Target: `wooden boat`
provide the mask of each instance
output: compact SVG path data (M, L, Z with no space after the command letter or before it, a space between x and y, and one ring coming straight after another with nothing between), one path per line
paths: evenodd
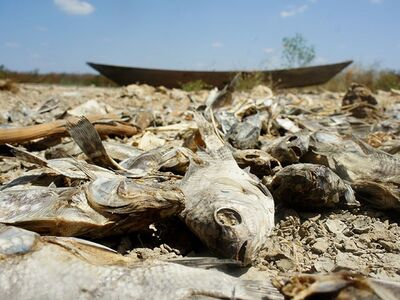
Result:
M266 71L194 71L140 68L100 64L88 62L89 65L106 77L119 85L128 85L134 83L140 83L155 86L164 86L168 88L178 88L186 83L200 80L206 84L215 87L221 88L228 83L239 72L247 76L253 74L260 74L264 82L279 88L290 88L316 85L325 83L350 64L352 60L339 63L297 68Z

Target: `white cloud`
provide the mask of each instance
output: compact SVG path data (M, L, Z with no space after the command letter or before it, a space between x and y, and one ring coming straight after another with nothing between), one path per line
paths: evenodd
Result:
M91 14L94 10L94 6L89 3L85 1L79 0L54 0L55 5L60 9L65 12L69 14L76 15L87 15Z
M8 41L4 43L5 47L10 48L16 48L20 47L20 44L16 42L12 41Z
M287 9L280 12L280 16L284 18L289 17L295 16L295 15L303 13L308 9L308 5L306 4L304 4L300 6L294 6L290 7Z
M221 48L223 45L221 42L217 41L214 42L210 45L214 48Z
M370 0L370 3L373 4L381 4L385 1L381 0Z
M264 52L268 54L270 54L274 52L276 50L273 48L264 48L263 51Z

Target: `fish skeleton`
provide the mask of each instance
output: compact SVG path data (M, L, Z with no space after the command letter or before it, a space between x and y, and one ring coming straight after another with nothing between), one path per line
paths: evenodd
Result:
M195 118L206 147L206 152L197 152L205 160L201 165L192 161L186 174L180 185L186 199L185 208L181 214L181 217L187 225L199 238L205 244L212 250L223 257L232 258L242 261L245 265L250 264L256 254L263 246L274 225L274 201L268 189L239 167L235 161L231 152L215 133L213 127L200 115L196 114Z

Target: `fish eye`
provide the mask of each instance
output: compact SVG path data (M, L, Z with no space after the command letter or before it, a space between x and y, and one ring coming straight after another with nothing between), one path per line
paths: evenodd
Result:
M242 219L240 215L236 210L229 208L218 208L214 213L214 218L217 223L222 226L226 226L233 227L238 225L242 223Z

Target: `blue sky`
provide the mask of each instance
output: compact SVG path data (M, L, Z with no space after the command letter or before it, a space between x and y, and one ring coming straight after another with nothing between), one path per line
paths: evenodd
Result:
M281 49L282 38L299 32L315 47L317 56L315 63L328 63L350 59L367 66L377 63L382 67L400 70L400 0L392 0L241 0L84 0L0 0L0 63L13 70L26 70L78 72L92 72L84 63L88 61L133 66L184 69L244 69L275 68L281 66Z

